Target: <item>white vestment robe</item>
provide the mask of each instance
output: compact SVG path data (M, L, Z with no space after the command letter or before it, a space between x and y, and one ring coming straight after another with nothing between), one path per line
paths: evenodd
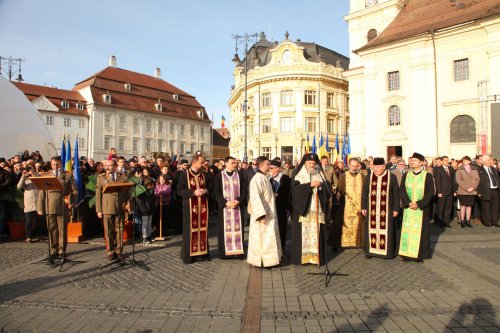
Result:
M249 197L248 212L250 215L250 229L249 233L247 263L259 267L268 267L278 265L282 256L282 252L279 231L275 201L275 195L270 182L263 173L257 172L250 182L249 189ZM261 223L256 219L265 216L266 223Z

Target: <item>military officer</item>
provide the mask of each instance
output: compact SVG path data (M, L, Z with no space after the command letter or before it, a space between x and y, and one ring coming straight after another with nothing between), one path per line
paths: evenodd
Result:
M98 176L96 186L96 211L99 218L103 218L104 230L106 240L108 245L107 252L109 260L117 259L122 260L123 242L124 214L124 208L128 203L128 192L102 193L107 184L120 183L124 183L128 181L126 176L117 172L116 160L104 160L105 173Z
M56 176L63 187L63 190L56 190L40 191L37 201L37 212L39 215L48 214L48 223L51 261L53 261L57 255L62 256L66 250L67 240L66 229L64 223L68 222L70 208L74 201L78 196L78 191L75 180L72 173L66 173L61 167L61 161L59 157L51 157L51 170L48 174ZM69 196L68 206L64 207L64 197ZM48 199L46 201L46 194Z

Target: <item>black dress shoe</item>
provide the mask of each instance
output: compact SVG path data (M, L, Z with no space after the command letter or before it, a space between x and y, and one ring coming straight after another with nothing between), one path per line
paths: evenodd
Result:
M114 253L112 253L108 255L108 259L111 261L115 259L116 254Z
M372 257L372 256L365 254L365 258L367 259L371 259Z
M500 227L500 224L496 223L498 224L493 224L493 226L498 227Z
M115 253L115 257L119 260L122 261L124 260L124 256L123 255L119 253Z

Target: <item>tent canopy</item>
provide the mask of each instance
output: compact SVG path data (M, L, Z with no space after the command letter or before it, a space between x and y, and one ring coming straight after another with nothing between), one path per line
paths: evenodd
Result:
M41 117L39 113L26 96L9 81L0 75L0 157L9 158L17 154L21 154L25 150L29 150L30 153L38 150L46 161L57 153L54 147L52 137Z

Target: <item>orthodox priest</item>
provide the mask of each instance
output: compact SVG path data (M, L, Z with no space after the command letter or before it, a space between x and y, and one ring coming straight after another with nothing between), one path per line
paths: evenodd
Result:
M182 198L183 216L183 234L181 252L181 258L184 263L191 263L197 258L208 259L209 255L208 232L208 219L209 215L208 208L208 191L209 187L206 176L202 171L202 167L204 160L203 155L194 155L190 166L184 173L179 176L179 181L177 187L177 194Z
M426 171L422 169L425 157L418 153L414 153L410 159L410 166L412 170L403 175L400 186L401 202L404 209L399 250L399 254L405 260L411 260L421 262L425 259L430 258L430 211L435 193L433 176Z
M245 192L243 179L236 170L236 158L229 156L224 159L225 165L225 170L223 170L215 176L214 185L215 198L218 204L218 258L243 258L244 252L243 246L244 242L244 224L242 218L241 208L242 196Z
M342 228L340 232L339 228L332 227L328 241L328 243L334 247L334 251L337 246L349 248L361 248L363 241L363 227L361 209L362 188L365 181L365 176L360 173L360 163L358 159L352 158L349 162L349 170L339 176L337 191L337 198L339 201L339 210L338 215L340 220L335 223L342 223Z
M248 211L250 215L250 225L247 261L248 263L257 267L271 267L279 264L282 256L282 251L281 247L275 200L275 194L269 180L266 176L269 170L270 164L269 160L266 156L261 156L256 159L257 171L250 182L249 189L249 198Z
M378 157L373 159L372 167L367 180L364 184L362 198L362 215L366 217L364 241L363 246L366 258L370 258L374 256L385 258L394 258L396 254L396 221L400 204L398 179L393 173L386 169L384 158Z
M329 200L331 196L331 184L327 181L317 155L308 153L304 155L291 184L293 214L292 221L292 243L291 258L292 264L298 265L312 263L310 264L324 265L326 261L326 240L325 217L329 209Z

